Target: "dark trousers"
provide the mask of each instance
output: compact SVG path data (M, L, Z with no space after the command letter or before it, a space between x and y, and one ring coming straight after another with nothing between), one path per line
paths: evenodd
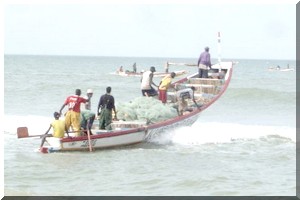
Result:
M112 110L107 109L103 109L101 112L99 120L99 129L107 130L111 130L112 116Z
M208 78L208 70L207 69L203 69L199 68L198 74L199 72L199 78Z
M143 96L147 96L145 95L150 96L154 96L158 95L157 91L153 88L151 86L151 89L147 90L142 90L142 91Z

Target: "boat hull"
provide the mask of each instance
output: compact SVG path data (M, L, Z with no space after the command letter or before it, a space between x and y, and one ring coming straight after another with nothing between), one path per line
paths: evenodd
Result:
M198 118L198 114L184 119L178 119L174 121L166 122L157 126L158 125L146 126L141 129L135 130L135 129L130 132L123 131L119 132L98 132L96 130L92 131L98 134L91 136L91 145L92 149L100 149L131 145L149 141L163 133L177 129L178 127L189 126L193 124ZM43 148L39 150L43 153L49 153L61 151L89 151L89 141L87 136L83 136L79 137L73 137L61 139L57 138L48 138L47 142L51 145L43 147Z
M270 71L278 71L283 72L294 71L294 68L286 68L284 69L272 68L267 69Z
M41 151L44 153L50 153L60 151L89 151L89 144L91 144L92 149L112 148L113 147L130 145L140 143L144 141L146 136L146 132L144 128L139 130L131 130L131 132L122 131L118 132L113 131L111 132L107 132L95 134L90 136L90 143L87 136L73 137L60 139L58 138L47 138L47 143L48 141L49 146L45 146Z

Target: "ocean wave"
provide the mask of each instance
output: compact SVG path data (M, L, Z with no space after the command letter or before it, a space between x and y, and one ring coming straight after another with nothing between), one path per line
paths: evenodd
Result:
M182 127L175 130L171 132L162 134L158 137L152 140L152 142L162 144L167 144L171 143L175 144L184 145L194 146L206 144L211 144L230 143L238 141L257 140L270 140L278 139L284 142L290 142L295 143L296 139L296 128L287 127L283 126L269 126L247 125L228 123L206 122L201 124L196 122L193 126L189 127Z
M264 88L265 89L259 88L229 88L231 89L227 92L230 94L230 97L236 99L236 98L243 99L251 99L268 100L287 101L287 100L295 102L295 98L292 97L296 97L296 92L288 91L290 92L284 91L277 91L272 89Z
M25 116L17 115L5 115L4 118L3 131L8 134L16 134L17 132L17 128L20 127L27 127L30 135L41 134L45 133L48 128L49 128L50 124L54 119L53 117L48 117L33 115L23 115Z

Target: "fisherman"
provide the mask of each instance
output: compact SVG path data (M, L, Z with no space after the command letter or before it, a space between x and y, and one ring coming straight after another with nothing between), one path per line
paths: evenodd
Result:
M169 62L167 60L167 63L165 65L165 72L168 73L169 71Z
M50 137L63 138L64 136L65 131L69 137L68 131L65 126L65 121L59 119L60 115L61 114L57 112L53 112L55 113L53 114L55 119L50 125L50 126L43 137L41 142L40 149L41 149L46 139L46 137ZM53 134L48 134L48 133L52 127L53 129Z
M178 115L183 115L185 111L187 111L191 112L192 110L188 108L188 104L187 100L190 99L192 99L196 106L199 108L199 107L194 98L194 95L195 87L192 86L191 88L187 88L177 91L176 96L177 96L178 104L178 110L177 108Z
M65 115L65 120L66 130L70 130L69 129L72 125L73 131L77 132L76 133L76 136L80 136L81 135L80 130L80 104L83 103L90 101L90 98L86 99L80 96L81 95L81 91L80 89L76 89L75 91L75 95L68 96L61 108L59 112L61 116L62 111L67 104L68 106L68 110L66 114Z
M133 65L133 73L136 73L137 72L136 61Z
M114 98L111 94L111 87L107 87L106 90L106 94L102 95L100 98L98 105L98 109L99 123L99 129L102 129L111 130L111 125L113 117L112 116L112 111L114 111L114 118L117 119L117 113L115 107L115 103Z
M278 64L277 66L277 70L280 70L280 66Z
M149 97L150 96L155 96L157 95L157 91L151 86L153 85L157 87L158 87L153 81L153 73L156 71L154 66L151 66L149 71L144 72L141 79L141 87L142 95L145 96Z
M117 71L119 72L123 72L123 66L120 66L119 70Z
M167 101L167 91L171 85L172 80L176 75L176 73L172 72L172 73L165 76L162 80L159 86L159 100L163 101L162 102L162 103L166 103Z
M210 58L209 47L205 47L205 51L201 53L199 58L198 60L199 74L199 78L208 78L208 68L211 68L211 62Z
M91 99L93 95L93 91L92 89L88 89L87 92L87 97L85 98L90 99L90 100L85 103L85 110L81 111L81 128L84 130L86 130L88 126L88 128L90 132L90 134L92 134L91 130L95 117L95 113L91 111Z

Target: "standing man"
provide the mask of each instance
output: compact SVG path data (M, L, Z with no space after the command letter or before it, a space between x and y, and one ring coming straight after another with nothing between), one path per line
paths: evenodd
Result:
M198 60L199 74L199 78L208 78L208 68L211 68L211 62L210 58L209 47L205 47L205 51L201 53L199 58Z
M90 100L90 98L86 99L82 97L80 97L81 93L81 91L80 89L76 89L75 91L75 95L74 95L67 97L59 112L61 116L62 111L67 104L68 106L68 110L65 116L65 122L66 130L70 130L69 129L71 125L73 129L76 133L76 136L80 136L80 105L81 103L85 103Z
M163 101L162 102L162 103L166 103L167 99L167 91L171 84L172 80L176 75L173 71L172 73L167 75L163 78L159 87L159 100Z
M114 111L115 115L115 119L117 119L117 113L115 109L115 104L114 97L110 94L111 92L111 87L107 87L106 90L106 94L102 95L100 98L98 105L98 116L100 116L99 119L99 129L102 129L111 130L112 116L112 110Z
M168 73L169 73L169 62L167 60L167 63L165 65L165 72Z
M136 73L137 72L136 61L133 65L133 73Z
M157 91L151 86L153 85L157 87L158 87L153 81L153 73L156 71L154 66L151 66L149 71L144 72L142 76L141 83L141 87L142 95L145 96L149 97L150 96L155 96L157 95Z
M81 128L85 130L87 129L87 125L91 134L92 134L91 130L95 117L95 112L94 114L91 110L91 99L93 95L93 91L92 89L88 89L87 92L87 99L89 99L90 100L85 103L85 111L84 109L81 113Z

